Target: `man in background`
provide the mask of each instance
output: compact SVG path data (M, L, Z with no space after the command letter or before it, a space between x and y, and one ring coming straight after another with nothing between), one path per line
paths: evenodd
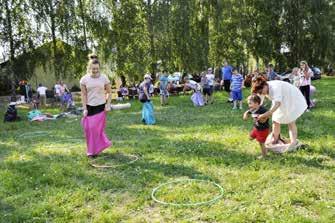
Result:
M224 65L221 69L221 72L222 76L221 85L225 86L224 87L224 89L229 95L229 97L227 102L232 102L233 100L231 96L231 91L230 89L232 77L232 71L233 69L231 65L230 66L226 60L224 61Z
M47 87L43 86L40 82L38 89L37 87L37 92L40 100L41 106L46 106L46 93Z

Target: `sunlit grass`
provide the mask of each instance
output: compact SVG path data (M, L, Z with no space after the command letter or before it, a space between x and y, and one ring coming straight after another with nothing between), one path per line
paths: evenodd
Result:
M264 160L255 159L261 153L257 142L249 141L248 135L253 123L241 119L243 111L232 111L230 104L226 103L226 93L216 92L214 105L198 108L194 108L188 96L170 97L168 107L160 107L158 98L154 99L157 123L154 127L141 125L141 104L133 100L131 109L110 112L107 118L106 132L113 142L113 147L105 151L104 156L96 161L100 164L114 164L118 167L101 169L90 166L85 151L85 144L79 118L70 123L66 119L37 123L23 121L16 123L0 123L0 222L175 222L332 222L335 217L335 107L334 78L326 78L313 83L317 86L317 107L310 113L304 114L298 121L299 139L309 145L306 150L281 155L271 154ZM152 189L163 183L179 179L200 179L212 181L224 186L224 197L211 205L195 207L173 207L161 205L153 201L150 196ZM218 191L212 185L191 183L187 185L181 184L164 187L156 196L168 202L194 202L206 200L216 195ZM131 160L126 154L139 156L138 160L130 165L120 165ZM25 119L28 110L19 108L19 115ZM47 109L46 111L56 114L58 109ZM283 135L287 137L287 127L283 127ZM43 135L33 134L40 131L48 133ZM249 93L246 88L245 96Z

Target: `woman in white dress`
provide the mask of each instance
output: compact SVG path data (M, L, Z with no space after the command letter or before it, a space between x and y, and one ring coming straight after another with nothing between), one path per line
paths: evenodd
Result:
M259 116L260 121L265 120L272 116L273 128L273 144L277 144L280 137L280 128L281 124L287 124L289 129L290 143L290 147L294 148L298 146L297 135L298 135L296 123L295 123L298 118L306 111L307 107L306 101L300 90L294 86L289 83L282 81L277 80L271 81L267 81L262 77L258 77L253 80L252 89L252 93L262 95L268 97L272 101L272 105L271 109L267 112Z

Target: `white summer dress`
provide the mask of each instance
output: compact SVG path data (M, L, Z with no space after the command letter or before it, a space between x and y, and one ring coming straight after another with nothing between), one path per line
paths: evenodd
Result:
M287 124L291 123L295 121L304 113L307 108L307 104L305 99L303 95L299 89L291 84L286 82L277 80L267 81L269 88L269 97L272 102L272 106L274 106L275 102L280 102L281 104L279 108L274 112L272 116L272 120L278 123L283 124Z

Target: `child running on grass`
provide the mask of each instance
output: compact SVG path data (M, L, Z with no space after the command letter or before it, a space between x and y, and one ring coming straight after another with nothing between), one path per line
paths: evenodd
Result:
M239 103L239 109L243 110L242 109L242 97L243 99L242 90L244 82L243 76L238 72L237 68L234 68L233 71L231 86L231 92L233 100L233 109L237 109L237 103Z
M269 135L270 130L269 129L269 119L267 119L263 122L262 123L259 119L258 121L258 116L267 112L267 109L262 106L261 103L261 98L257 95L254 94L248 97L248 104L249 110L247 110L244 114L242 119L247 120L250 113L254 121L254 126L250 134L250 136L251 140L256 139L259 143L261 148L262 154L259 158L262 158L266 156L268 151L266 149L264 144L268 135Z

